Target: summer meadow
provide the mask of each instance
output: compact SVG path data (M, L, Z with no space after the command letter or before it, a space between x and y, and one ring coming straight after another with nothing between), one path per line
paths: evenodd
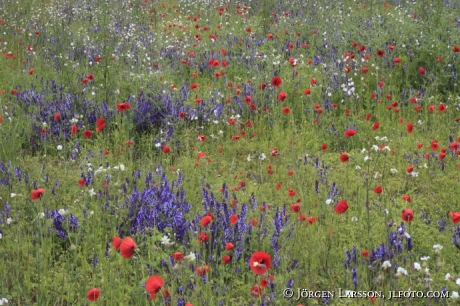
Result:
M193 0L0 0L0 287L0 305L181 305L458 305L460 301L460 95L458 73L460 62L460 1L445 0L317 0L249 0L245 1Z

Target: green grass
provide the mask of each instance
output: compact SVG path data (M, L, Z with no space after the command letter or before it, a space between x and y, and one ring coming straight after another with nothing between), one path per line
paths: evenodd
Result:
M460 101L456 68L459 61L458 5L452 1L373 1L253 1L246 3L159 1L45 1L25 0L19 3L1 3L0 110L0 234L0 298L8 299L8 305L83 305L93 303L85 296L92 287L101 290L96 305L124 305L297 305L457 305L459 250L452 241L460 232L449 212L458 212L459 152L450 143L459 140ZM388 299L390 291L441 291L444 287L450 298ZM272 265L262 276L252 272L249 261L256 250L270 254ZM133 256L126 260L112 245L112 236L131 237L137 245ZM165 283L151 302L144 286L150 275L160 275ZM383 293L378 299L337 297L346 290ZM333 208L340 200L347 200L348 210L340 215ZM413 209L414 221L402 222L402 210ZM31 191L42 187L45 191L40 200L31 200ZM315 296L294 301L303 288ZM199 223L206 214L212 214L213 221L205 227ZM115 104L128 102L132 108L120 113ZM316 293L321 290L335 293L328 301ZM96 120L102 116L108 124L98 132ZM294 289L292 299L283 298L284 288ZM274 75L284 82L277 88L271 85ZM196 268L209 266L206 276L198 275ZM171 256L180 251L186 258L180 262ZM344 137L346 129L356 129L355 136ZM340 162L341 152L348 153L349 162ZM280 91L288 95L282 103L277 99ZM219 67L210 67L210 59L219 60ZM237 215L237 224L230 224L229 215ZM81 81L91 73L95 77L86 84ZM92 138L83 137L84 130L92 130ZM234 243L234 250L225 250L226 242ZM226 254L232 257L226 265L221 260ZM79 127L76 134L69 133L72 125ZM360 252L370 250L372 261ZM384 260L391 263L389 270L382 267ZM269 279L266 288L254 288ZM383 186L380 195L373 191L377 186ZM298 214L290 206L300 204ZM406 130L410 121L414 132Z

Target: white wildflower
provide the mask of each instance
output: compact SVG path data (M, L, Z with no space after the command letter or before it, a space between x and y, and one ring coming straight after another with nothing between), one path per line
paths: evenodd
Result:
M190 260L190 261L194 261L196 258L195 254L192 252L190 252L190 254L186 256L184 256L184 258Z
M401 267L398 267L397 272L398 274L402 274L407 275L408 273L406 272L408 271Z
M421 269L421 265L419 263L415 262L414 264L413 262L413 269L419 271Z
M392 174L398 173L397 169L393 168L391 168L390 171Z
M392 266L390 262L391 261L384 261L381 267L384 268L390 268Z
M9 226L13 221L13 219L11 218L7 218L6 222Z
M423 256L425 257L421 257L420 260L422 261L426 261L431 258L430 257L430 256Z
M248 154L247 159L248 163L249 162L251 161L251 157L250 154Z
M63 149L62 145L58 145L57 148L58 151L61 151Z
M445 275L445 279L446 281L450 279L451 276L450 273L448 273Z
M331 199L327 199L326 202L327 205L329 205L334 201Z
M261 153L259 157L260 160L265 160L266 159L266 155L263 153Z
M458 298L459 297L459 293L456 291L452 291L452 293L451 297L454 298Z

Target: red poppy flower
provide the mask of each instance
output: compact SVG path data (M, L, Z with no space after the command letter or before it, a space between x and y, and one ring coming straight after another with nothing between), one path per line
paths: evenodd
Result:
M309 95L311 92L310 88L308 88L304 90L303 94L305 95Z
M374 122L372 129L373 131L377 130L380 126L380 123L378 122Z
M382 193L382 188L383 187L379 186L374 189L374 193L378 194Z
M156 275L151 275L147 281L146 280L145 287L146 291L150 294L150 296L148 300L153 300L155 297L156 293L157 293L160 291L164 284L164 280L160 276Z
M252 217L249 221L250 224L254 227L256 227L259 223L259 221L257 219L253 218Z
M460 47L456 45L454 45L453 50L454 53L459 53L460 51Z
M349 160L349 159L348 155L344 152L342 152L340 156L341 163L342 162L348 162Z
M78 132L78 127L76 125L72 125L71 128L71 134L77 134Z
M77 181L79 182L77 183L81 186L79 187L84 187L85 185L85 180L81 179Z
M229 251L233 250L234 246L232 243L228 242L228 244L227 242L225 248L228 252Z
M317 79L315 78L311 78L310 81L310 85L312 86L317 85Z
M236 136L232 136L232 141L237 141L241 139L241 136L237 135Z
M370 254L371 253L367 250L363 250L362 249L361 254L364 258L369 258Z
M204 152L200 152L197 156L198 159L200 159L206 156L206 153Z
M347 200L341 200L334 208L334 209L337 213L341 214L347 211L348 207L348 205L346 201Z
M311 225L317 221L319 219L316 217L309 216L307 219L309 224Z
M92 132L89 130L85 130L83 133L83 137L88 139L92 137Z
M434 105L430 105L428 108L429 113L430 112L433 112L435 110L435 106Z
M55 113L54 116L54 120L57 121L60 119L60 114L59 113Z
M116 236L113 236L112 239L112 247L116 250L118 251L120 248L122 241L122 239Z
M204 275L208 273L209 271L209 266L205 265L203 266L197 267L196 269L196 273L200 275Z
M225 255L222 259L222 264L226 264L231 260L231 256L229 255Z
M194 90L198 89L198 85L196 83L192 83L190 86L191 91L192 90Z
M276 76L272 78L271 82L272 86L276 87L280 87L282 83L282 79L279 77Z
M284 107L282 111L283 113L287 115L288 113L289 115L291 111L290 108L286 107Z
M432 151L438 151L439 149L439 145L436 139L431 142L431 146L430 146Z
M348 138L356 134L356 131L352 129L350 129L346 131L345 130L344 134L346 138Z
M131 108L130 104L126 103L119 103L117 104L116 105L116 106L119 111L120 112L124 112L125 110L129 110Z
M92 289L88 291L86 295L89 301L96 302L100 295L100 290L96 288L92 288Z
M414 215L412 210L410 209L404 209L401 214L401 217L403 221L408 222L412 222L413 218L414 220Z
M413 202L412 201L410 196L404 194L402 197L402 200L407 201L409 203Z
M300 211L300 204L296 203L297 204L293 204L290 206L291 210L295 213L299 213Z
M410 122L408 122L406 126L406 129L409 134L413 132L413 124Z
M198 240L200 243L205 242L207 242L209 238L209 234L205 234L204 232L200 232L200 234L198 238Z
M395 63L401 63L401 59L399 58L394 58L393 61Z
M290 188L288 191L288 196L292 197L296 195L296 191L294 189Z
M454 142L456 141L452 142L449 146L450 149L453 150L457 150L458 146L458 142Z
M201 226L205 227L209 225L212 221L212 217L207 215L203 217L200 222Z
M258 285L257 284L255 285L251 288L250 295L255 298L259 298L262 294L262 288Z
M43 188L39 188L41 189L32 190L31 193L31 199L33 200L37 200L41 199L41 198L45 191Z
M327 150L328 146L328 145L324 143L323 145L322 143L321 150L323 151Z
M442 103L440 103L438 107L438 111L442 113L446 112L446 108L444 104Z
M384 50L380 50L379 48L376 53L378 57L383 57L385 53Z
M232 214L230 217L230 223L231 225L235 225L236 224L238 220L238 216L236 214Z
M267 287L269 283L267 279L266 278L262 278L260 282L260 286L263 288L266 288Z
M271 265L271 259L270 255L262 251L257 251L252 254L252 255L249 262L250 269L257 275L261 275L265 273L270 269Z
M81 82L83 83L81 84L87 84L89 80L88 78L83 78Z
M134 250L137 246L133 239L129 237L125 237L127 238L123 239L120 245L120 250L122 257L126 258L127 259L131 258L134 253Z
M100 117L101 118L97 119L96 124L96 132L97 132L101 131L106 125L106 123L104 119L104 118Z
M419 70L419 74L421 75L425 75L425 69L422 67L420 67Z
M167 154L171 151L170 150L169 146L165 145L163 147L163 151L166 155Z
M460 222L460 212L450 212L450 216L452 217L452 222L455 224Z
M172 256L175 261L182 261L184 258L184 256L182 252L175 252Z
M286 92L280 92L278 95L278 99L282 102L286 99L287 95Z

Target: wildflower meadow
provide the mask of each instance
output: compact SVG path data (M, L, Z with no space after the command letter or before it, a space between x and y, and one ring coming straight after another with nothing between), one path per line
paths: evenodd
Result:
M212 1L208 0L0 0L0 305L241 305L460 305L460 95L458 73L460 66L460 2L456 0L289 0Z

